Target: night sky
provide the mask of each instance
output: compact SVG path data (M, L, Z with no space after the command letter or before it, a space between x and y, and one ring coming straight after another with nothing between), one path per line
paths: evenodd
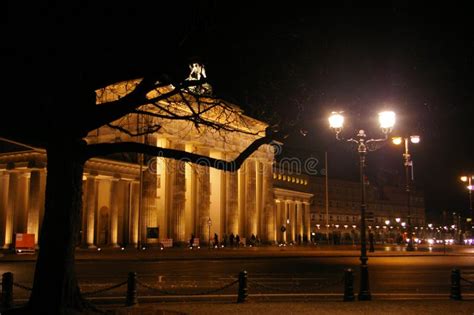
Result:
M15 82L27 83L35 91L36 103L34 108L29 101L21 100L25 106L31 106L31 118L40 112L47 95L43 90L53 88L59 77L80 76L85 87L131 78L151 72L165 71L178 80L188 75L187 62L195 57L205 63L208 77L217 94L242 106L248 114L273 121L288 120L309 133L305 136L295 132L285 144L285 155L303 157L312 156L322 160L328 151L330 176L354 178L357 174L357 154L349 146L336 142L328 126L327 117L332 110L344 110L347 122L347 136L353 135L356 129L365 129L370 137L381 136L376 123L377 111L389 108L397 112L398 119L394 134L419 134L423 141L417 146L412 146L416 184L425 190L427 213L432 218L443 210L456 211L468 209L468 193L458 179L463 172L474 172L472 163L474 154L471 142L474 92L473 75L474 42L470 12L466 2L458 2L454 5L404 6L399 2L384 7L352 6L344 2L332 7L321 7L311 2L240 1L174 1L158 8L140 7L135 4L118 7L115 1L104 1L99 7L83 3L65 9L42 1L31 8L11 7L2 23L6 23L7 48L2 53L8 76ZM388 145L368 156L368 177L373 182L403 176L402 149Z

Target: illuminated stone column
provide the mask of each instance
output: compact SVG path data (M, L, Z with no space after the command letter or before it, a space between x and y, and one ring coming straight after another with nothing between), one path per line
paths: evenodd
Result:
M158 180L156 173L151 169L147 169L143 171L142 196L141 214L140 239L141 243L156 243L159 241L155 238L147 239L147 227L159 227L159 238L168 238L167 229L168 225L163 215L165 211L168 212L170 200L168 196L160 196L167 206L158 211L157 188ZM168 181L167 171L165 171L164 179ZM164 162L166 165L167 161Z
M276 240L279 242L283 242L283 233L281 230L282 225L283 225L282 221L283 213L282 215L283 209L283 203L281 200L277 199L276 201L275 199L276 217L275 215L276 236Z
M294 204L296 204L296 241L298 241L298 237L300 236L302 242L303 236L303 204L300 202L298 201Z
M35 245L37 245L39 237L40 216L44 207L44 198L45 176L45 172L42 170L32 170L30 179L29 200L28 214L27 221L27 233L31 234L35 234Z
M196 182L196 194L199 222L199 234L200 242L207 244L209 236L208 229L208 221L210 217L210 171L208 166L200 165L196 165L196 173L197 177ZM203 155L207 155L208 151L202 148L198 148L198 153ZM216 223L212 223L213 225Z
M154 221L148 221L149 223L159 227L160 238L167 238L171 236L169 223L170 225L172 206L171 200L172 194L172 188L170 174L172 166L167 158L157 157L159 158L155 158L156 163L154 168L147 171L147 173L152 175L155 182L154 195L154 201L156 205ZM169 140L165 138L158 138L156 141L157 146L163 148L169 148L171 144ZM146 223L142 227L142 242L144 242L146 237ZM142 210L145 208L142 204ZM149 193L152 193L151 189ZM143 198L144 202L145 198Z
M196 213L196 174L195 166L189 162L184 164L185 180L185 203L184 207L185 227L185 237L190 238L193 233L197 238ZM185 144L185 152L195 153L195 149L193 145L189 143Z
M287 229L288 235L288 241L293 242L295 241L296 225L296 216L295 205L294 201L287 201L288 206L289 208L288 213L290 222L289 224L289 228Z
M119 186L119 193L121 196L119 205L118 210L118 224L117 241L118 245L126 245L130 244L130 231L131 209L131 196L130 185L132 183L128 180L121 179L118 184Z
M14 219L15 213L16 199L16 195L18 188L18 181L20 175L16 172L9 172L9 186L8 199L5 220L6 224L5 241L5 248L9 248L13 243L13 235L15 232Z
M234 235L238 234L239 228L239 211L238 206L239 204L238 199L239 195L238 176L238 172L237 171L233 172L227 172L226 177L226 191L227 225L227 233L230 235L232 232Z
M18 176L17 189L15 193L16 197L14 210L15 212L15 216L16 226L14 232L17 233L27 233L27 224L28 208L29 186L30 176L30 172L23 173L19 173Z
M310 205L308 202L304 202L303 204L304 214L304 233L306 236L308 241L312 240L311 239L311 226L310 209Z
M120 188L120 178L114 177L111 181L111 188L110 211L110 227L109 244L113 247L118 247L118 216L119 208L122 208L123 194Z
M182 243L186 241L185 228L185 191L186 187L185 168L185 162L171 159L168 161L170 164L170 178L172 189L172 194L169 212L171 215L171 222L170 226L171 232L171 237L174 242ZM176 142L173 147L178 150L185 150L185 145Z
M210 183L210 216L212 221L211 232L211 239L216 232L221 241L224 233L225 219L225 210L226 206L225 204L226 184L225 175L224 171L212 167L209 169ZM224 156L222 152L211 150L210 157L217 159L222 159Z
M239 220L238 229L235 235L239 234L242 237L247 234L246 219L246 183L247 173L246 175L247 164L243 162L243 164L237 173L238 181L238 214Z
M256 193L256 161L252 159L248 159L246 162L246 198L246 221L247 235L244 235L244 237L250 238L252 234L258 235L258 224L257 220L258 218L257 214Z
M111 237L111 221L112 213L111 209L112 197L111 191L112 183L112 178L107 176L99 176L97 183L97 205L96 218L95 231L96 245L109 245Z
M85 214L86 218L85 222L86 224L84 229L85 231L85 241L86 245L90 248L95 248L94 241L95 231L94 231L96 203L96 198L97 180L95 174L88 174L87 177L86 183Z
M139 239L139 215L140 183L137 181L132 181L130 186L131 194L131 209L130 214L131 212L130 225L130 241L133 246L137 246Z
M273 243L277 240L276 233L277 226L276 223L276 217L274 201L272 182L273 184L272 163L262 163L262 195L261 199L263 215L263 223L262 221L264 235L262 235L262 239L267 242Z
M285 200L281 202L281 221L283 226L285 226L286 230L282 234L282 241L285 242L289 242L290 239L289 234L291 233L290 226L288 222L289 218L289 205L287 200Z
M264 205L262 193L263 185L263 166L261 162L256 158L254 162L255 164L255 215L257 223L257 226L254 234L264 240L266 240L266 223L265 219Z
M7 224L7 218L9 210L8 204L9 192L9 186L10 174L6 171L0 173L0 244L1 248L7 248L11 243L11 235L12 233L11 222L9 227Z
M39 202L39 206L40 204L39 211L39 228L38 235L39 233L40 235L43 222L45 210L45 201L46 195L45 197L46 187L46 169L44 168L40 170L40 181ZM39 236L38 238L38 243L39 241Z

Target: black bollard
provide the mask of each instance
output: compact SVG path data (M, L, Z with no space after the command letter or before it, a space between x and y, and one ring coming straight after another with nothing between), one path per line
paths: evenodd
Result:
M462 300L461 289L461 277L460 270L456 268L454 268L451 273L451 291L450 298L454 300Z
M244 303L248 295L248 288L247 284L248 284L247 272L245 271L241 271L239 274L239 281L238 296L237 303Z
M374 235L371 231L369 234L369 252L373 252L375 251L374 246Z
M354 278L352 269L349 268L345 270L344 277L344 296L343 301L353 301L355 300L353 288L354 288Z
M2 274L2 289L1 300L2 306L6 309L13 307L13 275L11 272L7 272Z
M127 289L126 302L126 306L133 306L137 304L138 303L137 292L137 278L136 280L137 274L134 272L129 272L128 276Z

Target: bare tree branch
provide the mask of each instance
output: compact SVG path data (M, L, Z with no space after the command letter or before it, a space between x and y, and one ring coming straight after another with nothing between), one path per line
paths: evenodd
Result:
M136 86L134 90L115 101L108 102L94 107L88 114L88 119L84 126L85 130L89 132L114 121L128 114L139 107L147 104L154 103L170 98L180 92L184 88L199 85L206 82L206 80L185 81L180 83L170 91L159 95L153 98L147 98L146 95L151 91L157 87L156 78L146 77ZM158 83L162 86L162 83Z
M132 137L136 137L140 136L145 135L156 132L161 129L161 125L159 125L147 126L143 131L139 132L132 132L127 129L120 126L111 124L107 124L107 126L113 129L119 130L119 131L124 133Z
M258 139L249 145L246 149L242 151L236 159L232 161L227 161L213 158L202 155L184 151L159 147L135 142L105 143L87 145L85 153L85 160L89 159L93 157L102 156L122 152L133 152L146 154L151 156L155 156L175 159L215 168L221 170L233 172L239 169L245 160L262 145L270 143L276 139L269 135Z

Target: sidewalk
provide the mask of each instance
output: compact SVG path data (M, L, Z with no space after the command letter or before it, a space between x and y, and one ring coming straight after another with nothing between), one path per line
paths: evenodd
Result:
M131 308L119 307L112 310L107 314L122 315L133 315L138 314L142 315L173 314L212 315L255 314L296 314L300 315L309 314L327 315L338 314L391 314L398 315L402 314L406 315L433 314L468 314L470 315L474 313L474 301L428 300L386 301L372 301L356 302L261 302L257 303L251 301L243 304L231 303L164 303L152 305L143 305Z
M229 248L210 249L208 248L194 249L184 248L166 248L162 250L158 248L151 248L144 250L140 250L133 248L129 248L122 250L118 248L89 249L76 249L76 261L110 260L139 261L170 260L222 259L245 259L275 257L360 257L360 246L344 245L331 246L323 245L309 245L307 246L290 246L284 247L272 246ZM368 252L368 257L428 256L448 256L452 255L469 256L474 256L474 246L463 246L451 245L445 248L443 246L427 247L420 247L416 250L412 252L407 252L402 246L390 245L384 246L380 245L375 247L375 252ZM37 254L17 254L10 252L3 251L0 255L0 262L31 261L36 260Z

